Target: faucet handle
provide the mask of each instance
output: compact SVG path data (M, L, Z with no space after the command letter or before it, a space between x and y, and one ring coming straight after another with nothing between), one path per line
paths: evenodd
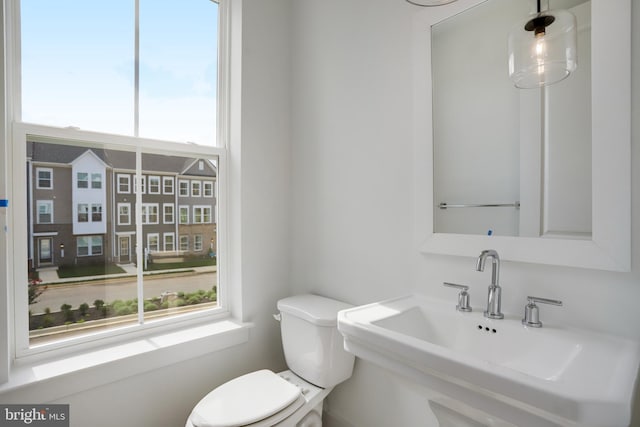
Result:
M538 328L542 327L542 323L539 319L539 309L536 303L541 303L559 306L563 305L562 301L544 298L528 296L527 298L528 302L525 308L525 314L522 320L522 325Z
M455 288L460 290L458 297L458 303L456 306L456 310L463 312L471 312L472 310L470 303L470 297L467 291L470 287L466 285L462 285L448 282L443 282L444 286Z

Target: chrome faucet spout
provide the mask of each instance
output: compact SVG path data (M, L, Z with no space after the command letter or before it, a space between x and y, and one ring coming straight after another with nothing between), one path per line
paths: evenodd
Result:
M501 311L501 288L499 285L499 281L500 259L498 253L494 250L491 249L487 250L483 250L478 258L476 265L476 270L481 272L484 271L485 262L487 258L492 258L492 272L491 283L488 289L487 304L487 308L484 314L485 317L495 319L501 319L505 317Z

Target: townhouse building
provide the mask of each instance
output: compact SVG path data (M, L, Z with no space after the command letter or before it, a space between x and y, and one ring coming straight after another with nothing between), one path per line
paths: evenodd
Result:
M165 257L216 256L216 160L143 153L139 189L137 194L136 154L132 152L81 146L30 141L27 146L29 264L34 269L67 265L102 263L136 263L137 226L137 197L141 197L142 254L149 260Z

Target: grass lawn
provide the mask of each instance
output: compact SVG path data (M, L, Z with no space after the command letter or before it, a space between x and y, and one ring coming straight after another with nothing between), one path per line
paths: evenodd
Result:
M146 271L155 271L171 269L189 268L205 266L216 266L216 258L199 258L197 259L187 259L183 262L167 263L148 263Z
M67 278L91 276L100 276L110 274L116 274L125 273L125 270L113 264L96 264L98 265L75 266L63 266L58 269L57 273L60 278Z

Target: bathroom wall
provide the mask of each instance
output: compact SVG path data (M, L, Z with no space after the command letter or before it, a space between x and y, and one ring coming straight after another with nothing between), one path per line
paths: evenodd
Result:
M241 234L237 234L232 250L233 256L240 255L242 282L231 285L243 296L243 320L254 323L248 343L126 379L61 398L56 403L70 403L72 426L110 427L115 426L182 426L195 403L213 388L236 376L264 367L276 370L284 368L278 324L272 317L277 299L290 294L288 255L290 251L289 213L290 199L289 183L290 119L290 64L289 31L290 13L289 0L244 0L242 37L243 55L242 82L242 105L234 104L235 108L241 108L242 120L241 136L235 132L234 145L234 194L240 197L232 201L240 207L232 212L232 228L238 232L240 222ZM3 402L30 403L35 385L1 396ZM234 7L242 3L237 0L233 0ZM237 75L232 78L235 83L239 81ZM238 169L241 157L242 169Z
M423 254L417 251L412 229L414 222L412 120L412 88L411 38L412 16L418 9L402 0L324 0L295 0L293 6L292 168L293 212L292 282L295 292L311 291L359 304L407 293L415 292L455 301L455 292L440 286L444 280L471 284L472 305L484 300L490 273L476 273L474 259ZM520 313L528 294L564 300L565 306L544 308L542 314L548 322L559 322L609 333L640 339L640 239L640 92L640 2L633 0L632 189L632 273L620 273L509 262L502 264L503 310ZM390 376L374 365L358 362L354 377L334 390L328 400L329 414L334 426L385 426L390 413L394 415L392 423L399 426L429 425L422 414L427 401L400 379L392 383L396 394L386 393Z

